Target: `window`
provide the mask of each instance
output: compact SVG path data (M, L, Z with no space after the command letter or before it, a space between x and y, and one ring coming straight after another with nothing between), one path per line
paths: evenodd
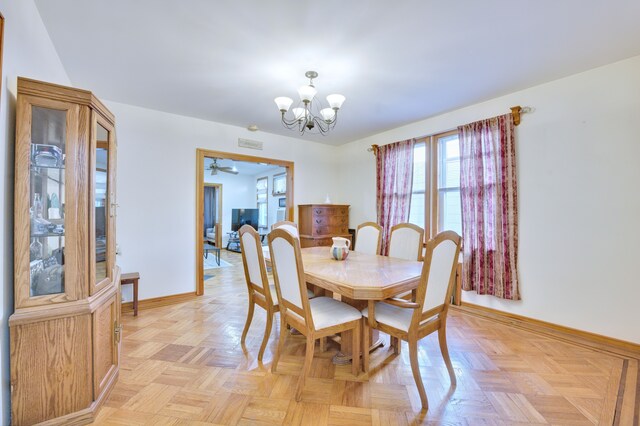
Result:
M258 213L258 224L259 228L268 228L267 216L268 218L268 177L264 177L257 180L256 186L256 190Z
M412 192L410 204L410 209L409 222L418 226L423 227L425 226L425 222L426 170L426 149L427 143L423 141L414 144L413 170L413 175Z
M286 179L286 173L280 173L282 174L274 175L273 178L273 182L272 195L276 196L278 195L282 195L286 194L286 184L287 186Z
M438 198L437 202L438 232L446 230L452 230L461 235L462 231L461 205L460 192L460 157L458 135L454 134L437 138L438 162L437 166L438 176Z
M462 235L460 192L460 157L457 130L428 137L418 141L414 146L414 164L412 194L410 208L409 222L424 228L426 238L434 237L439 231L452 230Z

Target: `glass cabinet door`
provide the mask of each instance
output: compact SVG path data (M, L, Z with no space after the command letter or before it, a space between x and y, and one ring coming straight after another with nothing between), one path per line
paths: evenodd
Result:
M92 166L91 192L92 202L91 239L93 248L91 253L92 261L92 270L91 293L93 294L112 281L112 274L114 245L113 232L113 215L114 193L112 172L113 168L113 144L114 138L112 126L98 115L94 113L94 137L92 141Z
M29 210L30 232L29 256L30 282L30 297L65 293L65 163L67 151L67 111L31 105L30 180L30 206Z

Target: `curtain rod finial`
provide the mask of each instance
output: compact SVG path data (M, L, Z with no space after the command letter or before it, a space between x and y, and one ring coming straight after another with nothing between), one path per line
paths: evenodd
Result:
M520 115L522 108L521 106L515 106L510 108L513 116L514 125L519 125L521 120L521 116Z
M368 152L372 152L377 156L379 146L376 144L372 144L370 148L367 149Z

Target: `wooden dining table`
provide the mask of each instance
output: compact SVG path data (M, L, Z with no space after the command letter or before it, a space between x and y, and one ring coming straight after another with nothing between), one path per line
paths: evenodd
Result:
M306 281L312 288L316 295L332 296L361 310L368 305L368 301L377 301L389 298L404 292L411 291L417 288L422 270L423 262L406 260L384 256L366 254L355 251L350 252L346 260L342 261L335 260L331 257L329 247L312 247L301 249L302 261ZM334 358L334 362L340 364L350 362L354 350L351 346L351 332L345 332L341 337L340 342L341 346L340 353ZM377 330L372 330L369 351L381 346ZM270 265L270 257L269 250L265 247L264 254L265 259Z

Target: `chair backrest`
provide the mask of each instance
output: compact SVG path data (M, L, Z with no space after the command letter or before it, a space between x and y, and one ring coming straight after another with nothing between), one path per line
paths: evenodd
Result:
M301 257L299 239L284 229L278 228L270 232L268 236L269 249L275 284L280 304L281 315L288 315L291 310L307 327L312 328L313 324L310 314L308 297L306 289L306 285Z
M390 233L389 249L388 256L408 260L421 260L424 235L424 229L416 225L408 223L402 223L392 227Z
M281 221L273 224L271 228L272 230L279 229L283 229L287 231L293 235L297 238L299 238L299 234L298 227L297 223L289 221Z
M361 224L357 227L355 251L368 254L376 255L380 255L381 243L382 227L374 222L366 222Z
M416 310L416 314L425 319L424 312L429 317L441 312L449 305L454 283L460 248L461 237L453 231L444 231L428 242L426 252L421 279L416 296L416 302L422 304L422 310Z
M239 236L245 276L249 292L256 291L262 294L269 303L273 303L273 301L269 286L263 252L259 234L251 225L243 225L239 230Z

